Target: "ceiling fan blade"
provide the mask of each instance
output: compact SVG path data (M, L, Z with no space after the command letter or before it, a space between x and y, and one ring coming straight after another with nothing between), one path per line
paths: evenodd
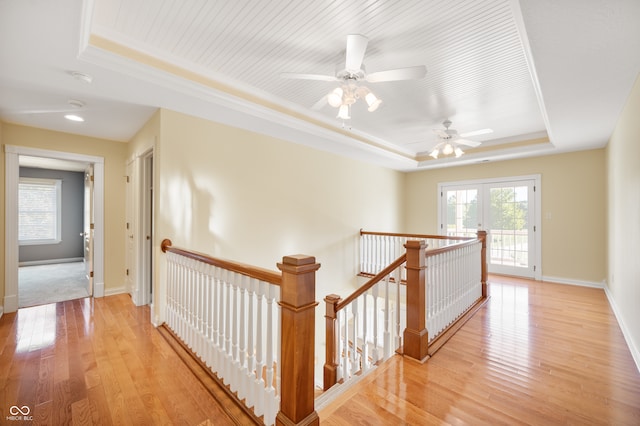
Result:
M478 142L464 139L459 138L454 140L454 142L457 144L472 147L476 147L482 144L480 143L482 142Z
M482 129L474 131L468 132L467 132L460 134L460 137L470 137L487 134L489 133L493 133L493 130L488 128L484 129Z
M24 109L7 111L8 113L13 114L19 115L38 114L64 113L67 112L76 112L81 110L75 108L52 108L48 109Z
M346 57L346 70L351 71L360 71L368 43L368 38L358 34L351 34L347 36Z
M421 79L425 77L427 71L424 65L395 69L371 73L367 75L366 80L373 83L378 82L392 81Z
M315 74L310 74L292 73L284 72L279 75L283 78L296 79L311 80L324 81L333 82L339 80L335 76Z
M321 109L328 104L327 95L325 95L320 99L312 106L312 110L319 110Z

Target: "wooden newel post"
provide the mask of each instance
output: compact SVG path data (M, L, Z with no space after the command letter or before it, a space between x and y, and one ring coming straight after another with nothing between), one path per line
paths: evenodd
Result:
M487 276L488 272L486 252L487 242L486 243L487 231L481 230L477 232L478 239L480 239L482 243L481 250L481 275L482 293L482 297L485 298L488 296L487 287Z
M425 240L408 240L405 245L407 260L406 264L407 274L407 321L406 328L404 332L404 346L403 351L405 355L422 362L428 358L428 332L426 328L426 284L425 280L426 262L425 254L427 246Z
M277 265L282 274L280 305L281 309L281 367L281 393L280 410L276 417L276 425L319 425L319 419L314 404L315 311L317 304L315 298L315 273L321 265L315 261L315 257L302 255L284 256L283 261Z
M324 298L326 305L326 312L325 316L326 322L326 345L325 360L323 382L323 390L327 390L336 384L337 380L338 354L338 330L336 329L337 323L337 305L341 297L335 294L330 294Z

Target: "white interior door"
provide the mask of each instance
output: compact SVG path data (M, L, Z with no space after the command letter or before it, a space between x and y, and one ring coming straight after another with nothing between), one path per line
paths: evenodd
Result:
M143 159L143 184L142 189L143 191L141 217L141 221L143 229L142 261L143 275L142 273L143 285L143 303L148 304L152 302L153 298L153 231L154 227L153 222L153 199L154 195L153 186L153 152L148 152Z
M94 180L93 165L89 165L85 170L84 193L84 227L83 231L84 245L84 257L85 271L87 279L87 290L89 295L93 295L93 283L94 273L93 268L94 222Z
M478 230L487 230L487 256L489 272L510 275L541 279L539 248L540 244L538 207L539 203L539 177L529 177L444 184L440 184L440 233L444 235L461 236L475 236Z
M134 195L134 161L127 163L126 170L127 177L126 194L126 212L125 210L126 220L125 239L126 243L125 250L126 254L125 259L125 266L126 270L125 279L125 283L127 291L136 302L137 296L135 293L134 280L136 268L135 263L136 258L135 253L134 224L134 206L135 202Z

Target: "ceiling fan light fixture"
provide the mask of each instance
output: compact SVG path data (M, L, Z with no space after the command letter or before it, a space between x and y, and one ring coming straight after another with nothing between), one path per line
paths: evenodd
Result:
M337 108L341 106L342 105L343 89L339 87L337 87L327 95L327 100L329 104L330 105L335 108Z
M371 92L370 92L365 96L365 100L367 103L369 112L373 112L379 107L382 102L383 101L376 96L376 95Z
M464 152L461 148L457 147L454 149L455 157L458 158L464 154Z
M439 150L440 149L436 148L432 150L432 152L428 155L436 159L437 159L439 154Z
M443 148L441 152L445 155L450 155L454 152L454 148L453 147L450 143L446 143Z
M349 112L349 106L348 104L344 104L340 106L337 118L340 118L344 120L347 120L351 118Z

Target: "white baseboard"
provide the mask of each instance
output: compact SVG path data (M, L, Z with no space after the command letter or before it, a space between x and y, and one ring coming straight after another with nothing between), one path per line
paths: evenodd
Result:
M119 294L128 293L126 287L124 286L113 288L111 288L105 291L104 288L104 284L103 287L103 295L106 296L110 296Z
M74 258L70 258L54 259L34 261L29 261L19 262L18 266L29 266L46 265L51 264L70 263L81 262L85 260L81 257Z
M150 305L150 320L154 327L158 328L161 324L162 326L163 321L160 320L159 316L155 314L154 304L152 302Z
M603 289L605 286L605 281L599 282L587 281L571 279L563 278L548 276L543 276L541 281L560 284L573 285L587 287L599 288Z
M102 282L94 282L93 289L93 297L96 298L100 297L104 297L105 293L104 283Z
M4 312L3 308L4 307L0 305L0 319L1 319Z
M5 295L4 300L4 306L2 307L3 311L7 313L16 312L18 308L18 299L17 295Z
M635 363L638 370L640 373L640 351L631 338L631 335L618 308L616 303L607 286L604 287L607 298L617 320Z

